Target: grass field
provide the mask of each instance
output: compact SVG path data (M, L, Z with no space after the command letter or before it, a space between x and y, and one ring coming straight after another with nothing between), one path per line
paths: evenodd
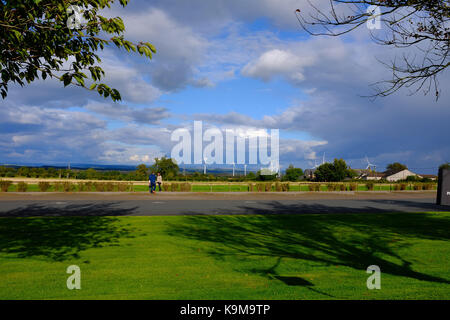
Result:
M389 214L351 214L238 216L82 217L0 218L0 299L416 299L450 299L450 213L393 213ZM366 286L367 275L366 268L370 265L378 265L381 269L381 290L368 290ZM81 269L81 290L68 290L66 268L70 265L78 265Z

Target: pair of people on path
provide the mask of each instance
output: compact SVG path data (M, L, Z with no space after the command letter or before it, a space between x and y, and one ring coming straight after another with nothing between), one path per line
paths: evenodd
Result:
M158 185L160 193L162 190L161 191L162 178L161 173L159 173L158 171L157 176L152 172L149 177L149 187L150 193L155 193L156 187L156 182Z

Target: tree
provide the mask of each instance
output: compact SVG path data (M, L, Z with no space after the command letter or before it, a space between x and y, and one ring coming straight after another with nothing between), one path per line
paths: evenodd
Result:
M90 168L86 170L85 173L87 179L93 180L98 178L98 174L96 170L92 168Z
M334 181L334 169L333 164L329 163L325 163L317 167L317 168L314 173L315 177L315 180L320 181Z
M389 164L386 168L387 168L386 173L386 174L390 175L395 174L401 171L408 169L407 166L402 164L398 162L394 162L396 163Z
M146 180L148 177L149 170L145 164L139 164L136 171L136 176L138 180Z
M373 22L374 18L379 20L382 28L377 36L371 31L371 36L375 43L396 48L404 48L411 47L417 50L410 56L404 55L389 64L382 62L392 70L393 76L392 80L381 81L375 84L376 93L372 96L386 96L398 91L401 87L412 88L414 94L423 88L426 95L433 89L438 100L440 92L437 77L449 66L450 30L449 26L450 14L449 0L331 0L328 12L320 8L308 0L310 8L297 9L296 14L299 22L303 29L312 35L340 36ZM304 11L312 10L308 15Z
M152 165L151 170L155 172L155 173L160 172L164 179L169 180L175 177L179 172L179 166L170 158L163 157L159 159L155 157L155 162L153 166Z
M283 178L284 180L289 181L298 181L303 175L303 170L300 168L296 168L291 164L286 170L285 174Z
M256 178L256 176L254 172L249 172L246 177L247 180L255 180Z
M73 85L79 86L89 90L95 90L106 98L110 96L114 101L121 100L120 92L100 82L105 73L99 65L101 60L97 52L110 44L129 51L137 52L141 55L151 59L156 50L150 43L146 42L133 43L124 39L123 35L125 28L123 20L119 17L108 19L98 14L99 10L110 7L114 0L82 0L78 1L66 0L5 0L0 2L0 71L1 75L0 90L3 100L7 95L9 83L17 83L24 87L25 82L30 83L40 77L44 80L48 77L58 79L63 82L64 86ZM119 0L120 4L125 7L129 0ZM113 35L109 39L101 37L108 34ZM82 12L79 16L77 9L74 5L78 6ZM80 25L81 17L86 21Z
M334 163L325 163L319 166L314 173L317 181L326 182L338 182L343 180L348 177L352 177L353 172L348 167L346 163L343 159L334 159Z
M450 169L450 163L446 163L442 164L439 168L440 169Z

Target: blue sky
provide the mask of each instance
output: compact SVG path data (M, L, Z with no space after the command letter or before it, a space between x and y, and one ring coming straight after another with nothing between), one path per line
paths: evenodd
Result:
M391 162L402 162L422 173L435 173L439 164L450 160L450 125L450 99L447 90L450 78L448 72L440 76L440 86L445 90L437 103L432 95L424 97L422 93L410 96L405 89L392 96L373 101L360 96L371 93L370 84L389 78L390 74L376 59L387 61L403 52L372 44L367 29L363 28L343 38L309 37L300 27L294 13L296 8L308 6L304 0L249 0L245 2L232 0L194 0L132 1L125 9L115 6L104 14L123 17L127 29L126 37L133 41L149 41L159 50L152 61L114 49L106 49L101 55L107 76L105 82L121 91L123 101L117 104L80 88L65 88L55 80L38 81L24 88L12 85L8 98L0 102L0 163L42 163L55 164L82 162L105 164L128 164L151 163L153 158L170 153L173 144L169 136L176 128L192 126L193 120L202 120L207 127L246 129L280 129L280 161L284 167L291 163L305 169L321 161L324 152L327 160L343 158L354 168L366 167L365 155L381 169Z

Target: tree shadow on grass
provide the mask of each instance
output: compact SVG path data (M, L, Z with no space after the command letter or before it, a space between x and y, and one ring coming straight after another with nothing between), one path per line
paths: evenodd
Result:
M107 202L99 201L94 203L90 202L75 201L67 203L62 202L62 205L55 205L51 203L48 204L44 203L33 203L7 211L0 212L0 217L38 217L77 216L123 216L132 214L138 207L127 208L120 207L120 202Z
M182 223L169 224L167 232L174 236L183 237L212 243L208 252L212 256L219 259L238 257L258 257L275 258L278 263L266 270L253 269L249 272L280 280L289 285L295 283L312 288L304 279L289 279L278 274L276 269L283 258L303 260L331 265L341 265L364 271L371 265L378 265L383 273L426 281L449 284L449 280L415 271L411 267L411 262L397 253L399 249L408 245L408 239L449 240L450 218L434 216L423 213L365 213L363 214L334 214L270 215L226 216L186 216Z
M6 218L0 218L0 253L12 254L20 258L27 258L31 257L49 259L53 261L61 261L80 258L80 252L92 248L98 248L108 246L117 246L121 238L132 238L134 231L127 225L120 225L117 218L111 216L126 215L130 209L115 208L112 203L86 205L70 208L70 213L65 216L54 216L57 212L52 209L45 211L44 206L34 205L10 211ZM33 217L37 212L41 213L39 217ZM44 215L46 211L48 216Z
M303 287L307 289L316 293L330 297L334 297L333 296L321 291L314 288L314 284L307 280L297 276L282 276L278 274L277 270L276 270L281 263L283 257L278 257L274 265L268 268L260 269L254 268L250 269L250 272L254 273L272 280L277 280L282 282L288 286L298 286Z

